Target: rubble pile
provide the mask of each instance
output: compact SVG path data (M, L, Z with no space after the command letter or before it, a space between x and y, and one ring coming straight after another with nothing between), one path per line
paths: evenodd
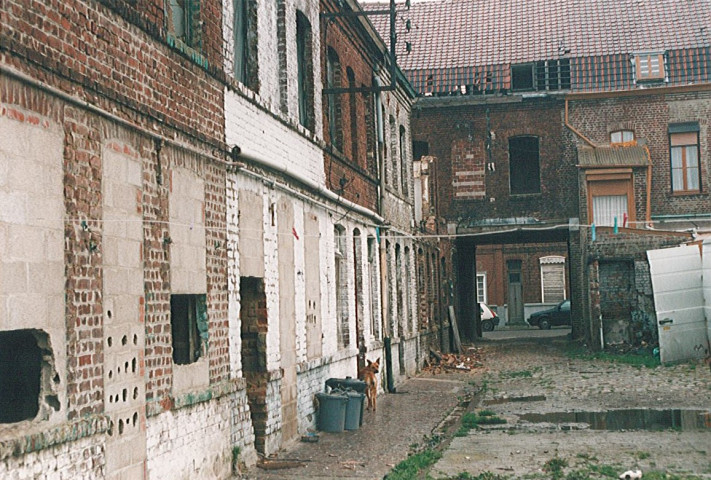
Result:
M483 358L483 353L480 348L472 347L468 347L465 353L460 354L450 353L443 353L430 349L430 356L425 361L423 371L435 374L446 373L456 371L469 371L484 367Z

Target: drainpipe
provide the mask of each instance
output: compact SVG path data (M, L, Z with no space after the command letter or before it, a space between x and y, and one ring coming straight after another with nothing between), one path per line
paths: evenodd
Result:
M569 123L568 110L568 103L569 101L567 97L565 100L565 107L564 122L566 127L568 128L580 138L592 147L596 149L597 145L589 139L578 130Z
M386 383L386 388L388 392L395 392L393 376L392 353L392 339L388 321L389 299L387 264L387 256L386 241L381 231L379 248L380 258L381 306L381 315L383 330L384 352ZM378 212L382 217L384 209L385 189L383 182L386 167L385 160L381 147L384 143L384 131L382 111L382 101L380 92L377 88L375 93L376 135L376 141L377 145L376 152L379 172L378 185L379 203L378 208ZM380 87L380 78L374 77L373 82L376 87Z
M651 225L651 193L652 171L652 166L651 155L647 145L644 145L644 150L646 151L648 162L647 170L646 193L647 196L646 201L646 217L645 219L647 228Z

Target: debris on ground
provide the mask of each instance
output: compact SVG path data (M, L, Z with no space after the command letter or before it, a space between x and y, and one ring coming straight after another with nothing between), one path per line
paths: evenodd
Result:
M483 360L483 355L481 349L474 347L469 347L466 352L461 354L447 353L443 353L430 349L430 357L425 359L423 371L433 374L447 373L453 371L470 371L474 369L484 367Z
M642 475L642 472L638 469L634 470L630 470L620 475L619 478L622 480L637 480L641 479Z

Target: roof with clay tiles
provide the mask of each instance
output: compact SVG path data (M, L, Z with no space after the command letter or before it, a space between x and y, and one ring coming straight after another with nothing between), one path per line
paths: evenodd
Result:
M711 0L427 0L413 3L408 11L403 1L397 3L397 45L398 63L405 72L424 71L436 72L438 80L446 84L456 84L456 80L441 80L441 75L444 70L455 76L452 69L464 69L472 73L478 67L515 64L563 58L572 59L605 59L602 63L591 61L590 66L604 68L611 57L626 64L636 52L685 52L677 58L700 69L699 75L679 81L710 81ZM383 39L389 40L389 17L384 15L370 18ZM363 3L365 9L387 8L387 4ZM405 52L405 41L413 47L410 53ZM411 30L406 32L405 21L410 19ZM464 73L463 78L471 77L471 73ZM610 86L599 89L619 88Z

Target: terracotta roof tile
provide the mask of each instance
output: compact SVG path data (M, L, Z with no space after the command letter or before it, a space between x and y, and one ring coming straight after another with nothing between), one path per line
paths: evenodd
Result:
M403 3L398 2L398 62L404 71L440 68L505 64L554 59L564 56L569 58L633 53L637 52L707 47L711 41L711 0L433 0L413 3L408 12ZM389 39L389 19L385 16L372 16L371 20L384 39ZM387 4L363 3L365 9L386 8ZM412 31L406 32L404 26L408 17L412 23ZM405 41L412 43L412 53L405 54Z

